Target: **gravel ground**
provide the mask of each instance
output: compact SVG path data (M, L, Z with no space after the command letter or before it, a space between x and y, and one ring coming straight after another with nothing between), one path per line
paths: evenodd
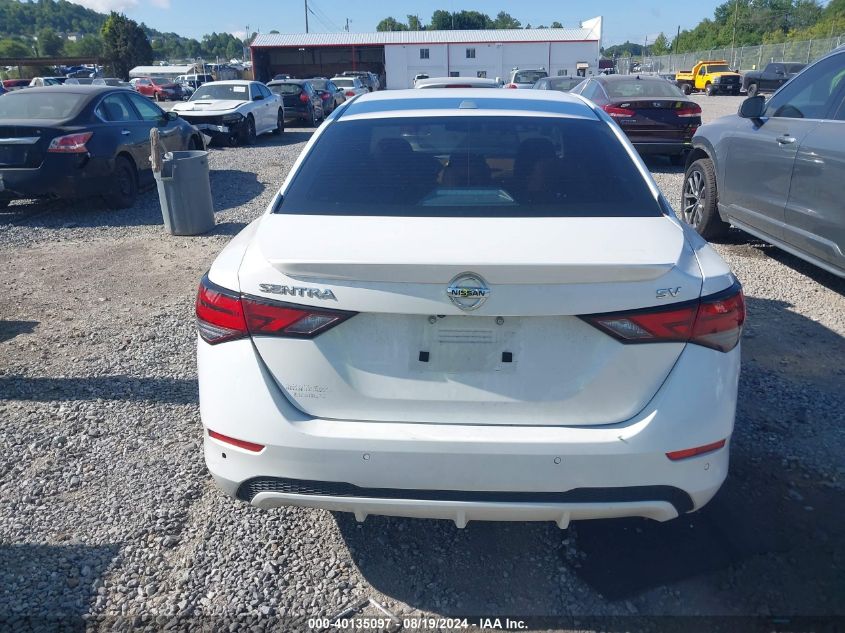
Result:
M580 522L561 532L552 524L470 524L464 531L447 522L372 517L360 526L350 516L297 508L262 511L225 497L214 488L202 461L194 352L193 295L198 279L231 236L262 212L311 132L294 128L280 138L264 136L254 148L213 149L210 160L218 224L213 234L192 238L164 236L156 192L146 192L132 210L116 211L94 204L13 204L0 218L0 421L0 625L52 629L58 616L105 629L149 628L292 629L309 617L331 615L359 599L372 598L399 614L560 616L583 628L584 617L678 615L845 615L845 495L843 491L845 283L738 231L717 247L745 285L749 309L731 477L714 501L701 512L664 524L640 520ZM656 158L648 163L664 193L677 206L682 171ZM740 98L700 96L706 120L736 111Z

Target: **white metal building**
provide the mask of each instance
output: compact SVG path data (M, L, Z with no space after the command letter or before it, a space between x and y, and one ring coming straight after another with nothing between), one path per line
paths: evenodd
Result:
M419 72L431 76L468 76L506 79L513 68L545 67L551 75L588 75L597 74L603 18L597 17L581 23L578 28L494 30L407 31L364 33L259 34L250 47L257 79L266 81L276 74L287 73L295 77L330 76L346 70L369 70L386 78L386 88L394 89L411 87L413 78Z

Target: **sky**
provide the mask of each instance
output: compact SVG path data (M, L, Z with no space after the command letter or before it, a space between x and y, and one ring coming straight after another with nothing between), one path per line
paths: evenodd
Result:
M638 43L653 40L661 32L673 37L679 25L682 29L693 27L702 19L713 15L713 11L723 0L699 0L693 3L673 0L524 0L518 3L511 1L463 0L396 0L386 3L363 0L307 0L312 12L309 16L310 32L328 32L342 30L349 18L349 30L356 32L374 31L381 18L392 16L404 22L407 14L418 14L423 22L428 22L434 10L478 10L493 17L502 9L525 24L547 25L556 20L569 27L577 27L580 21L600 15L604 17L604 47L629 40ZM187 37L200 38L204 33L229 32L241 37L247 30L265 33L275 29L281 32L305 32L304 0L72 0L77 3L102 12L113 10L122 11L131 18L163 32L175 32Z

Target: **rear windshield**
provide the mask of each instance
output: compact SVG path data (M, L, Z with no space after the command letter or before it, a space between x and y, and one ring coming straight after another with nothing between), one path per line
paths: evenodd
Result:
M26 91L20 91L4 96L0 101L0 119L29 119L62 120L71 117L82 105L87 96L82 94L64 93L59 92L47 95L43 92L33 93Z
M596 216L603 217L658 216L661 212L657 200L608 124L595 120L543 117L436 116L338 121L328 126L305 158L276 212L292 214L464 217Z
M547 72L534 70L536 71L520 71L514 74L514 83L535 83L540 79L548 76Z
M354 80L352 79L340 78L336 78L332 80L337 86L342 87L354 87Z
M649 98L656 97L663 97L675 99L684 97L680 90L673 84L663 79L631 79L608 81L602 84L609 98L630 98L645 97Z
M579 76L575 78L554 78L549 80L551 89L555 90L566 91L570 90L583 81Z
M276 84L267 87L273 92L280 95L294 95L299 93L302 91L302 87L297 84Z

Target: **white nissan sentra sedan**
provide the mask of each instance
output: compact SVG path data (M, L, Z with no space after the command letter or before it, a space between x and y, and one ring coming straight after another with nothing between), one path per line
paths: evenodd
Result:
M736 405L744 299L735 276L704 240L677 219L622 131L606 114L580 97L552 91L443 90L373 92L341 105L314 134L264 215L245 228L220 254L201 283L197 298L199 387L206 462L217 484L229 494L261 508L295 505L353 512L360 522L371 514L450 519L462 528L470 520L550 520L565 528L570 520L631 516L665 520L703 507L725 480Z

